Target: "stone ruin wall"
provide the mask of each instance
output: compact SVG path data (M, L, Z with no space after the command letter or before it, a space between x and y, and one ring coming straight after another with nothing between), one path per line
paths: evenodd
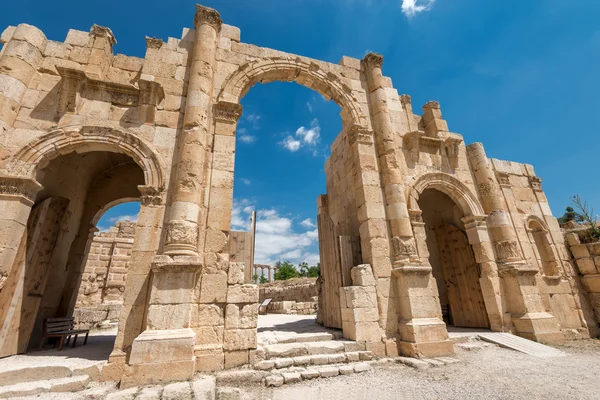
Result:
M79 327L84 328L98 327L101 325L116 326L124 299L125 286L134 239L135 223L129 221L117 222L117 223L106 231L97 233L92 240L84 269L75 307L74 316Z
M317 310L318 299L317 278L295 278L283 281L277 281L270 283L259 285L259 301L262 302L270 297L271 301L267 307L267 313L278 314L300 314L304 315L315 314Z

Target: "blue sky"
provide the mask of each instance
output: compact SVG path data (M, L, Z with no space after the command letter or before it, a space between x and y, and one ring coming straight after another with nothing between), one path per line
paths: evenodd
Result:
M600 87L600 23L600 3L596 0L508 0L502 1L458 0L415 1L409 0L215 0L202 3L218 9L226 23L242 28L242 41L337 63L343 54L359 58L370 50L384 54L384 73L392 78L397 91L411 95L415 112L428 100L439 100L451 131L463 134L467 143L483 141L489 157L532 163L540 177L554 213L560 216L571 195L579 194L600 210L600 189L595 178L600 138L596 124L600 101L595 91ZM316 262L318 251L314 233L317 196L325 191L323 164L329 146L341 127L339 107L307 89L289 82L255 86L243 100L244 114L241 119L236 161L234 225L241 228L247 225L247 211L258 209L263 246L257 250L258 261L271 262L279 258ZM0 29L23 22L38 26L52 40L64 40L69 27L87 31L93 23L111 27L117 39L116 52L144 57L146 37L180 37L182 27L193 26L194 1L78 1L46 2L25 0L3 4L0 16ZM100 223L107 225L124 215L135 215L136 205L108 211Z

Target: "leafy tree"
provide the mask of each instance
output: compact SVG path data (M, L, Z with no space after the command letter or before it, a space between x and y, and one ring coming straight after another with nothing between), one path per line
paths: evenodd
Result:
M293 264L288 261L283 262L277 261L275 265L278 269L275 273L275 280L287 280L293 278L295 278L299 276L298 270L294 266Z
M299 276L304 277L316 277L320 276L320 263L319 263L315 266L310 266L310 268L306 262L303 262L299 264L300 269Z
M575 211L572 207L566 207L566 211L563 215L562 217L558 218L558 222L562 225L568 223L566 222L574 221L578 223L580 223L584 221L584 217L580 214L576 212Z
M260 276L259 283L259 284L263 284L268 283L268 278L265 276Z
M252 277L252 282L255 284L257 284L259 280L258 274L254 274Z

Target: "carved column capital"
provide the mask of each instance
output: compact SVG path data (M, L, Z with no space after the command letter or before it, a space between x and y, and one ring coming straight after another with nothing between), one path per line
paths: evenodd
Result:
M383 63L384 58L383 55L377 53L371 52L370 51L361 61L361 63L365 69L377 68L381 68Z
M348 131L348 141L350 145L354 144L356 142L363 144L373 144L373 132L361 126L357 125L352 125Z
M101 37L106 37L111 45L115 45L117 42L115 37L111 29L107 27L100 26L95 24L93 24L90 30L90 34L94 36Z
M164 43L162 39L158 38L148 37L145 38L147 48L158 49L160 49Z
M187 255L197 255L198 237L198 224L189 221L179 220L172 220L167 224L166 233L165 249L164 254Z
M37 193L42 189L42 185L35 180L27 177L7 176L0 176L0 196L11 196L24 198L29 202L34 203Z
M205 7L200 5L196 5L196 12L194 20L195 30L202 24L207 24L211 26L219 33L223 23L221 18L219 12L211 8Z
M163 193L154 187L151 186L139 185L138 188L142 205L149 206L153 205L155 206L163 204Z
M213 106L213 116L216 121L230 123L237 123L242 113L243 108L240 104L236 103L228 102L224 101L220 101Z
M429 101L423 105L423 110L426 111L430 109L440 110L441 108L440 104L438 101L432 100L433 101Z

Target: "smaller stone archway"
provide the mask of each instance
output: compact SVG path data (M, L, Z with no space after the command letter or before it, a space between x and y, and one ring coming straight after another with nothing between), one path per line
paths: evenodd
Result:
M5 176L0 187L0 206L19 211L5 216L15 227L12 238L3 234L0 246L3 261L1 273L6 277L7 288L0 290L0 303L11 307L0 307L0 322L3 346L0 350L0 357L23 352L30 346L38 347L42 333L37 327L42 318L71 315L82 274L82 265L86 258L95 220L100 210L106 209L107 205L127 199L141 200L143 209L140 213L140 223L135 234L143 238L131 252L136 275L149 275L151 261L147 256L158 251L164 208L165 168L160 156L151 146L131 133L104 127L83 126L55 130L33 141L20 150L4 167ZM123 341L136 336L141 330L141 316L130 317L132 307L145 307L147 285L127 285L126 297L133 299L125 307L123 323L119 324L119 334L123 337L118 348L123 347ZM23 294L15 289L28 276L36 280L39 291L39 301L30 307L22 301ZM26 254L33 245L45 237L44 241L54 243L43 262L31 262L19 254ZM61 197L66 200L60 217L50 205L42 220L31 214L32 208L39 209L41 205L56 203ZM36 326L20 330L16 322L24 318L36 320Z
M556 279L560 279L561 274L559 264L560 264L557 252L546 224L542 219L534 215L530 215L525 220L525 228L536 259L539 265L540 271L545 278Z
M491 328L493 330L502 330L502 305L499 297L500 285L497 268L486 222L487 218L478 199L468 187L451 175L440 173L431 173L420 176L407 190L407 201L419 255L422 262L432 266L432 274L436 280L442 313L446 323L469 327Z

